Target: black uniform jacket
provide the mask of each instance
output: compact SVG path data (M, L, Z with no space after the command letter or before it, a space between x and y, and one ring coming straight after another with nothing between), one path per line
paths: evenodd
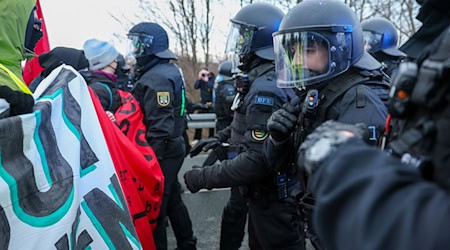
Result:
M312 175L310 188L316 197L315 210L313 216L316 231L325 249L346 250L373 250L377 249L394 250L450 249L450 194L433 182L425 180L415 168L402 164L398 159L390 157L385 152L370 146L355 138L340 146L336 152Z

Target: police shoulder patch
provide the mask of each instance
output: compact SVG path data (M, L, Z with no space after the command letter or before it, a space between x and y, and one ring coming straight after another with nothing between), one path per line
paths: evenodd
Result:
M273 97L258 95L256 95L255 98L254 103L257 104L270 106L274 106L274 99Z
M169 92L157 92L157 102L160 106L164 107L169 105L170 103L170 96Z
M262 130L252 130L251 133L252 138L257 141L262 141L266 139L268 136L270 134Z

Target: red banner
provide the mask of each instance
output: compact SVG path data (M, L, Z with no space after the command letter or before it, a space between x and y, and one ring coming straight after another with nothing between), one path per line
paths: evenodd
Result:
M43 34L42 38L38 41L34 50L36 56L31 60L26 61L23 71L23 77L24 81L28 86L32 81L33 79L41 73L43 69L40 65L37 57L42 53L50 51L50 47L49 43L48 36L41 7L39 0L37 0L36 4L37 8L36 12L38 17L41 21L41 27Z
M144 117L143 113L138 102L131 93L120 90L117 91L121 97L122 106L116 111L115 115L118 125L120 129L136 146L144 155L148 159L156 158L154 151L148 143L145 137L146 131L145 125L142 123Z
M137 140L140 133L139 127L143 126L142 119L136 120L139 115L143 115L137 102L130 93L121 92L124 102L117 112L116 117L119 123L126 120L130 122L128 128L126 135L109 119L95 94L90 90L91 96L93 99L95 108L117 173L137 232L142 245L143 249L155 249L152 232L156 225L156 220L158 216L164 189L164 178L155 154L150 146L142 145L142 142Z

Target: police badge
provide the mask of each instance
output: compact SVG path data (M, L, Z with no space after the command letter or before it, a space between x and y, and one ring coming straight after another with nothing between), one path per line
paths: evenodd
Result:
M252 138L257 141L262 141L266 139L269 135L270 134L262 130L252 130L251 133Z
M168 106L170 103L170 96L169 92L157 92L157 100L158 104L162 107Z

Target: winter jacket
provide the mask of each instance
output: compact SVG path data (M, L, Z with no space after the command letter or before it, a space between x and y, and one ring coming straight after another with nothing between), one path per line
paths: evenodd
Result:
M24 60L23 51L24 50L25 36L27 24L30 14L36 2L35 0L1 0L0 3L0 27L0 63L16 76L23 82L22 75L21 61ZM9 74L5 70L0 68L0 86L7 86L14 90L20 90L19 86L14 82Z

